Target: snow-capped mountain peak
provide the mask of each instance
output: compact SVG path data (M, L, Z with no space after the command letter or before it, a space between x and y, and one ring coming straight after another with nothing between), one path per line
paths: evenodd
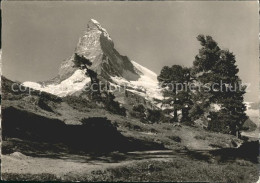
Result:
M127 88L127 90L148 100L154 98L161 99L162 97L158 83L156 74L148 69L135 62L130 60L127 56L123 56L114 48L114 44L106 29L103 28L99 22L92 18L87 24L87 28L83 35L79 40L74 53L71 57L62 63L57 78L56 76L55 84L49 81L47 85L43 86L38 83L28 82L23 83L25 86L51 93L55 95L63 97L69 95L80 92L86 84L90 82L90 80L80 68L75 68L75 54L82 56L88 59L92 62L90 69L96 72L101 79L110 82L111 84L123 86Z

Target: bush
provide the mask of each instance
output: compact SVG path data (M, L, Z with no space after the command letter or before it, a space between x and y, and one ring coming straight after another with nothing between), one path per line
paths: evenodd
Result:
M147 117L146 119L151 122L153 123L157 122L157 123L161 120L162 116L163 116L161 111L159 110L157 110L147 109L147 114L148 112Z
M206 140L206 137L204 136L197 135L193 137L196 139L199 140Z
M163 123L174 123L174 118L173 117L168 115L162 114L161 117L160 121Z
M38 105L40 108L49 112L54 112L51 107L46 103L48 102L43 99L41 97L38 102Z
M92 128L94 127L101 128L99 127L106 128L116 129L116 126L112 124L112 122L105 117L93 117L91 118L85 118L81 119L81 123L85 126L90 126Z
M146 109L145 108L142 104L138 104L140 105L135 106L134 105L132 110L139 113L145 113Z
M63 101L67 102L70 106L77 109L77 110L84 111L87 109L85 108L96 108L98 107L96 103L95 102L91 100L87 100L86 98L75 96L67 96L63 98Z
M209 115L212 120L209 121L208 126L208 130L214 131L215 132L219 132L228 134L230 132L229 127L228 123L229 124L230 123L228 119L229 118L224 115L222 115L218 112L210 112L210 115Z
M181 142L181 138L178 136L170 136L169 139L174 140L176 142Z
M124 126L129 129L132 130L138 131L142 131L142 128L140 126L132 124L128 122L127 122L123 124L125 125Z
M140 104L136 106L133 106L132 112L131 110L130 113L131 116L142 120L142 122L145 122L146 120L146 116L145 111L146 111L145 107L141 104Z
M141 122L145 122L144 123L149 121L149 122L153 123L157 122L157 123L162 120L171 120L168 118L166 119L161 110L146 109L142 104L138 104L140 105L133 106L133 108L131 112L130 111L130 115L136 118L141 119Z
M136 112L134 111L130 111L129 113L132 117L140 119L145 122L146 115L143 113Z
M189 117L190 117L192 121L194 121L198 119L204 114L204 110L203 110L202 106L200 106L196 104L196 105L193 106L189 111Z
M115 114L122 115L122 116L126 116L126 110L125 108L120 106L120 103L114 100L115 98L115 96L111 93L104 93L105 97L102 98L103 104L104 102L105 109Z

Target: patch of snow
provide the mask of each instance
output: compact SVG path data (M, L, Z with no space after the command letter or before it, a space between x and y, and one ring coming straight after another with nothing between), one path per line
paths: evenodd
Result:
M24 82L23 85L27 87L29 87L33 89L42 91L56 95L62 97L73 94L74 93L85 88L86 84L90 82L90 78L85 75L85 70L76 70L73 75L68 78L67 79L62 81L60 84L52 84L44 86L34 82Z
M210 107L212 110L216 112L220 110L221 109L221 105L219 104L211 104Z
M159 86L159 82L157 80L157 75L153 72L137 63L133 61L131 61L140 77L138 80L128 81L125 79L124 78L115 76L116 77L111 77L112 80L119 85L123 86L127 86L138 90L138 91L130 89L127 89L130 91L137 94L142 96L146 98L147 99L157 99L162 100L163 98L162 92Z
M260 183L260 176L258 180L256 183Z
M150 70L135 62L136 61L131 61L135 68L139 71L144 75L155 81L157 81L157 74Z
M148 95L147 97L146 93L137 91L132 89L126 89L126 90L136 94L145 98L146 99L148 99Z
M22 86L23 84L23 86L31 88L37 90L42 90L43 87L41 87L43 86L38 83L34 82L26 81L27 82L23 82Z
M121 77L113 76L115 77L111 77L113 81L119 85L125 85L130 84L128 83L130 82L125 79Z
M100 24L97 20L93 19L90 20L95 24Z
M258 127L260 125L259 116L259 109L253 109L252 110L251 105L253 102L244 102L247 108L246 113L250 118L251 120L257 124Z

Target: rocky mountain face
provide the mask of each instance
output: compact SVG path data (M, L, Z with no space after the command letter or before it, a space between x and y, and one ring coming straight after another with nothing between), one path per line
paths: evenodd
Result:
M162 95L157 80L157 75L153 72L146 68L131 60L126 56L122 56L114 47L114 43L106 30L95 20L93 18L88 22L86 30L83 35L79 40L74 53L71 57L62 63L57 77L49 81L40 83L30 82L24 82L23 85L34 89L43 91L62 97L81 93L84 87L90 82L90 78L85 75L85 71L75 67L74 56L76 54L90 60L92 64L90 68L97 73L100 79L108 82L112 85L118 87L120 86L126 88L126 91L132 94L131 96L144 98L147 102L152 101L155 99L161 99ZM122 99L122 94L117 94L119 98L119 102L124 103L125 99Z
M122 77L128 80L136 80L140 77L138 71L135 70L134 66L128 58L128 57L120 55L114 48L114 44L112 40L106 30L95 20L91 19L87 25L87 29L82 37L81 37L75 50L75 53L88 59L92 62L91 69L98 73L99 75L108 80L110 79L110 76L115 76ZM63 63L59 71L59 75L62 80L67 78L68 76L73 74L75 70L71 68L74 66L73 60L73 56Z

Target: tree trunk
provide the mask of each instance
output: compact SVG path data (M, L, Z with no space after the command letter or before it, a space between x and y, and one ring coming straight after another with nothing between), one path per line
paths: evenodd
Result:
M177 109L174 109L174 120L173 118L174 122L178 122L178 118Z
M189 116L189 109L191 108L186 108L182 109L182 120L180 121L187 122L191 120Z

